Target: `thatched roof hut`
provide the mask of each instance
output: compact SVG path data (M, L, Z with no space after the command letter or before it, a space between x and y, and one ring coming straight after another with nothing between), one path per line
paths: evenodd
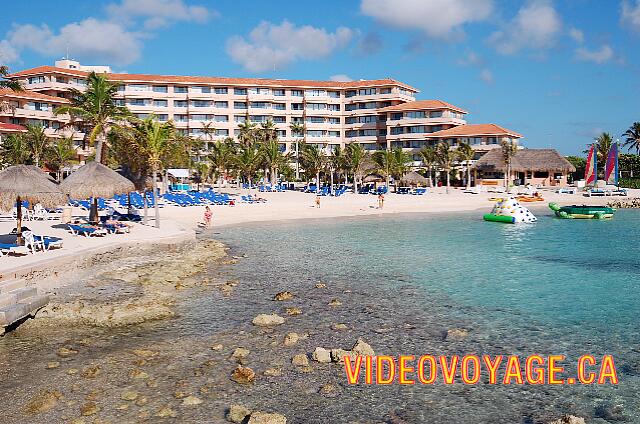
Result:
M514 155L511 162L511 168L512 172L543 171L560 172L564 173L575 172L575 167L565 158L554 149L520 149ZM473 166L474 170L489 172L505 172L507 168L502 155L502 149L496 148L488 152L477 161Z
M363 183L380 182L385 181L385 179L381 176L377 174L368 174L370 175L366 175L362 180Z
M400 179L401 183L411 185L426 185L428 181L425 177L414 171L411 171L407 173Z
M25 200L32 204L40 203L46 207L56 207L66 203L66 197L57 185L49 179L49 176L34 166L26 165L13 165L0 172L0 210L7 211L11 211L18 198Z
M60 185L61 190L73 198L80 199L97 198L101 197L108 198L118 194L128 193L135 190L134 184L129 180L108 167L97 162L89 162L64 179Z

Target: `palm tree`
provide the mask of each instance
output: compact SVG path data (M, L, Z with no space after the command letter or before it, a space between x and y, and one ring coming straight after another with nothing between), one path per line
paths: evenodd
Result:
M446 193L449 194L450 184L450 175L453 168L453 163L455 160L455 153L450 147L448 143L444 142L441 142L435 147L437 162L446 175Z
M434 168L438 161L438 160L435 148L426 146L424 146L419 152L422 158L422 162L427 169L429 180L430 186L435 186L435 181L433 181L434 176L435 178Z
M212 146L211 151L207 157L210 165L210 174L215 175L218 183L218 188L222 188L222 181L233 164L233 157L235 153L235 145L232 138L226 138L223 140L216 141Z
M255 146L252 145L248 146L242 146L233 158L235 167L239 170L241 176L246 179L251 187L253 179L262 165L263 161L262 154L263 152Z
M204 146L205 144L207 151L209 148L209 143L213 138L217 131L212 122L206 122L202 124L202 133L205 139Z
M623 135L626 139L623 145L629 149L635 149L639 155L640 153L640 122L634 122L631 126Z
M320 188L320 173L325 169L326 163L326 157L318 144L303 144L302 156L303 166L308 181L310 175L316 174L316 192L319 192Z
M114 97L117 92L117 84L108 81L105 75L101 75L91 72L88 77L86 91L82 92L76 89L70 89L71 99L71 104L58 107L54 112L55 115L68 113L73 120L80 119L88 132L88 141L90 145L96 144L96 151L95 160L100 163L106 160L105 150L109 128L131 117L131 113L126 107L116 105Z
M588 153L591 147L595 144L597 160L597 164L599 169L603 169L607 157L610 149L613 143L612 136L608 133L604 132L594 139L594 143L588 145L588 149L583 152Z
M262 156L265 166L269 171L271 184L274 185L277 183L278 171L288 163L289 159L289 154L284 155L280 148L277 138L262 143L261 146Z
M458 145L456 152L459 161L465 162L466 170L466 189L469 190L471 186L471 166L470 161L473 160L475 153L470 144L465 142L463 142Z
M511 176L511 167L513 158L517 152L517 144L510 139L508 140L503 140L501 143L502 154L503 160L506 166L505 179L505 190L509 191Z
M370 159L368 154L362 145L357 143L353 143L346 146L346 160L347 168L353 173L354 189L354 193L357 193L357 181L362 178L368 170L370 163Z
M397 191L398 184L404 175L409 171L410 167L410 163L412 158L406 153L405 153L401 147L396 147L392 152L393 161L392 162L392 175L395 181L395 190Z
M208 179L209 171L209 167L207 163L203 162L197 162L194 164L195 172L195 177L193 178L197 185L197 190L200 191L200 183L206 183Z
M389 190L390 183L390 179L393 173L395 160L393 152L389 150L375 151L372 157L374 165L375 163L376 172L385 178L387 190Z
M62 137L55 140L49 148L46 155L46 162L49 168L56 171L56 178L59 183L62 179L62 169L72 163L76 156L76 151L74 148L74 141L72 137Z
M51 142L51 139L46 135L44 127L41 125L26 124L27 131L26 135L27 147L29 150L35 166L39 167L41 161Z
M348 166L346 154L346 149L342 149L340 145L336 145L332 150L329 158L329 162L331 169L331 190L333 190L333 176L334 172L340 176L344 177L345 185L347 182L347 178L349 166Z
M0 145L0 157L3 166L23 164L26 164L30 162L31 156L25 134L21 133L11 134L5 137Z
M256 124L251 122L248 114L246 114L244 122L238 123L239 133L237 137L239 142L243 146L247 146L252 144L256 142L257 135L256 132Z
M8 67L4 65L0 65L0 89L4 88L9 89L15 91L21 91L24 89L21 83L17 80L8 80L9 71Z
M147 162L152 174L152 178L155 215L155 227L160 228L160 221L157 190L157 173L161 170L163 163L167 156L173 152L175 148L175 131L172 123L168 122L164 123L159 122L151 115L143 120L133 124L133 142L138 152Z
M304 134L305 136L305 129L304 125L298 122L294 122L290 125L290 129L293 136L296 137L296 147L295 151L296 161L296 177L295 175L296 180L299 180L299 164L300 138L302 138L302 143L305 144Z

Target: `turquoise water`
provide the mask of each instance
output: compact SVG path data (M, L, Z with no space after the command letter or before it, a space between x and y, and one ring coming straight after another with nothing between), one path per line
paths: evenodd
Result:
M528 354L566 354L570 359L586 353L614 355L620 378L619 387L581 387L548 395L559 399L565 397L568 411L577 411L600 422L624 418L628 422L640 422L640 332L638 328L640 311L640 212L621 209L610 221L556 219L547 211L537 213L539 221L533 224L512 225L483 222L479 213L454 215L408 215L254 225L248 228L223 228L217 237L246 253L252 260L246 263L254 277L284 281L297 279L339 281L364 289L368 287L416 287L419 295L393 299L398 310L410 306L429 312L445 327L455 324L470 329L475 351ZM610 410L616 405L622 408L620 416Z

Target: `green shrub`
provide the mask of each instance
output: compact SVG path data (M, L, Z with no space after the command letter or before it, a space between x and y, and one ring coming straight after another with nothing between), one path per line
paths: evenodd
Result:
M620 178L619 183L620 187L628 188L633 189L640 189L640 178Z

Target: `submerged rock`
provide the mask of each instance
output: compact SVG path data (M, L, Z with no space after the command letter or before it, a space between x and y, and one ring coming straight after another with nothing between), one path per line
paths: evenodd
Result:
M286 417L280 414L273 413L259 412L252 412L248 424L286 424L287 422Z
M284 346L292 346L296 344L300 338L298 334L294 332L289 332L291 333L286 334L283 342Z
M294 294L288 291L278 292L274 297L274 300L278 301L282 301L289 300L294 298Z
M293 356L292 360L292 364L298 366L308 366L309 362L308 358L306 354L298 354Z
M81 376L85 378L94 378L101 374L101 367L98 365L92 365L94 366L89 366L83 369L81 373Z
M282 375L282 371L280 367L269 367L271 368L267 368L263 373L264 376L271 377L278 377Z
M31 398L24 408L24 411L26 414L33 415L48 411L55 407L59 400L63 398L62 393L56 390L46 390L40 392Z
M56 354L62 358L66 358L78 354L78 351L72 348L62 347L57 350Z
M239 347L234 350L234 351L231 356L232 359L239 360L245 359L250 353L250 350L243 347Z
M461 341L467 338L468 334L468 330L459 328L454 328L447 330L447 331L445 335L445 340L452 341Z
M226 419L230 422L234 423L239 424L243 422L247 416L251 414L251 411L244 406L235 404L230 406L226 414Z
M80 407L80 412L82 416L88 416L93 415L99 412L102 409L94 402L88 402Z
M231 379L237 383L242 384L247 384L255 382L255 372L250 368L239 365L231 374Z
M166 407L161 408L155 415L156 417L163 418L174 418L178 415L175 411L170 408L165 406Z
M54 369L59 367L60 366L60 362L56 361L50 361L52 362L48 362L46 366L47 369Z
M328 363L332 362L331 353L330 351L324 348L320 347L316 347L312 355L312 359L320 363Z
M375 356L375 353L371 346L367 343L361 338L358 338L351 351L356 354L362 356Z
M335 323L337 324L333 324L332 327L333 330L347 330L348 328L348 326L346 324L342 323Z
M260 314L252 320L252 324L256 326L274 326L283 324L286 320L284 318L276 314Z
M332 299L328 304L329 306L336 307L342 305L342 302L338 299Z
M135 391L126 391L122 393L120 397L122 400L129 401L134 401L139 397L139 393Z
M348 355L351 359L355 359L358 355L351 351L347 351L343 349L331 349L330 352L332 362L343 363L344 361L344 357Z
M300 315L302 314L302 310L298 307L289 307L285 309L286 313L291 316Z
M560 419L547 423L550 424L585 424L585 422L584 418L578 417L571 415L563 415Z
M202 404L204 402L199 398L195 396L191 395L183 399L182 404L182 405L187 406L193 406Z
M319 289L322 289L327 287L325 283L320 282L316 284L315 287Z

